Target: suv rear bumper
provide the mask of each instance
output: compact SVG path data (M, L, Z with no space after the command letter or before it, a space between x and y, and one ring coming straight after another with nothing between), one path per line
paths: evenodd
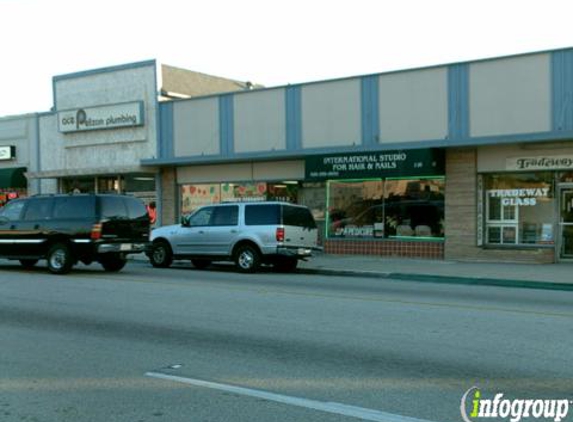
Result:
M105 253L138 253L145 252L148 248L148 243L132 243L126 242L124 243L108 243L98 244L96 249L98 254Z
M276 250L277 255L291 257L301 259L307 258L312 256L312 252L322 250L317 247L308 248L310 247L293 247L279 246Z

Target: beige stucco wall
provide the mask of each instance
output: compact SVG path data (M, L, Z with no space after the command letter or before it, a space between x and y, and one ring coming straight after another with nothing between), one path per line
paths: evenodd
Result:
M182 101L174 103L174 150L175 156L181 157L220 154L219 102L218 97L199 99L191 101Z
M551 65L550 54L532 55L487 61L470 64L469 71L470 125L471 136L485 136L515 134L547 131L551 130Z
M379 109L380 127L379 142L403 142L423 140L445 139L448 133L448 94L447 67L424 70L381 75L379 79Z
M302 144L304 148L312 148L357 145L361 143L361 85L359 77L355 79L313 84L302 86L301 92L302 102Z
M238 94L234 96L234 150L238 153L280 150L286 150L286 128L285 89L273 89L275 90L256 91L245 94Z

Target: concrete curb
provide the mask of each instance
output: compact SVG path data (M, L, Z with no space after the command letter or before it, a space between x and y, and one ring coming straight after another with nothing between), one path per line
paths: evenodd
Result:
M515 288L522 288L563 291L573 291L573 283L562 283L542 281L506 279L475 277L461 277L438 275L408 273L388 272L363 271L349 270L323 269L301 269L296 272L303 274L307 274L337 276L347 276L384 279L392 280L411 281L447 284L454 284L488 286Z

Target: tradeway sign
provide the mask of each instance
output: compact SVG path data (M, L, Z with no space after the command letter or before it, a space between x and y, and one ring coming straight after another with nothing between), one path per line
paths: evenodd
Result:
M359 153L333 154L317 156L309 156L305 158L305 172L306 180L349 179L372 178L401 177L443 176L445 171L445 154L443 149L416 149L414 150L402 150L367 152Z

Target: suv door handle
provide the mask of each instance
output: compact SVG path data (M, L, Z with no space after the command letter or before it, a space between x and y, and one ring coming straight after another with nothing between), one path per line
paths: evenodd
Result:
M229 232L234 234L238 233L238 231L234 229L233 229Z
M198 231L198 234L202 234L206 233L202 230Z
M41 227L39 226L41 225L37 224L35 226L34 224L34 229L37 230Z

